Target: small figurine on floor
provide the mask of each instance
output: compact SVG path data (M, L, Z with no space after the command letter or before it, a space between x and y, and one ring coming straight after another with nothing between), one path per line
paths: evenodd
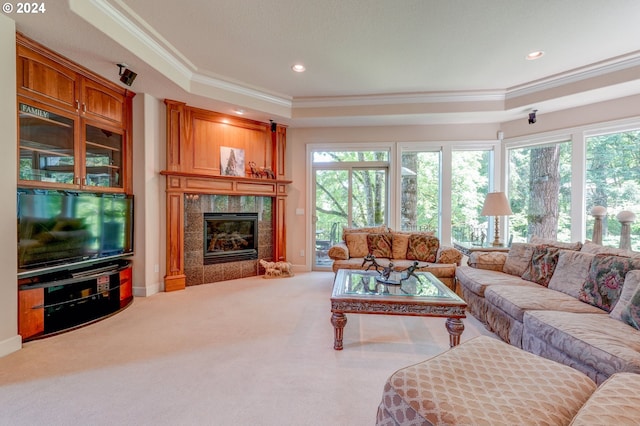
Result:
M291 277L294 275L291 269L291 263L282 261L276 262L269 262L262 259L259 262L261 266L265 269L265 274L262 278L270 278Z

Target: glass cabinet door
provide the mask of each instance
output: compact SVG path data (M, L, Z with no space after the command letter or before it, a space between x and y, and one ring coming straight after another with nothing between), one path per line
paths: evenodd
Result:
M120 131L116 131L87 124L85 128L85 173L83 185L91 187L123 188L122 170L123 162L123 133Z
M76 119L50 110L42 109L26 103L19 103L19 176L19 180L46 182L61 184L76 184L74 141L75 135Z

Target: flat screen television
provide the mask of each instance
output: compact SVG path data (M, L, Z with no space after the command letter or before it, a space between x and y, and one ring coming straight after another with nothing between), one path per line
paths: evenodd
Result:
M18 270L19 274L86 263L133 254L134 199L132 195L59 191L55 190L18 189L17 196L18 260Z

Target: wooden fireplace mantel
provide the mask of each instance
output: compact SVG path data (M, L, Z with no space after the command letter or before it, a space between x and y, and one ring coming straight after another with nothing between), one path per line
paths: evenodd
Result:
M166 177L167 241L166 247L167 255L165 282L165 291L185 289L186 277L184 271L184 194L229 195L242 195L272 197L274 261L286 261L286 235L285 220L287 188L291 181L285 178L286 127L277 124L263 123L190 107L181 102L165 100L167 107L167 168L160 173ZM241 151L247 163L246 176L227 176L222 174L220 147L229 147ZM275 179L250 177L249 162L272 169Z
M275 197L279 195L286 195L287 185L293 182L289 180L275 179L264 179L229 176L212 176L201 174L178 172L164 170L159 173L167 177L167 191L176 191L181 193L204 194L227 195L244 195L267 196Z

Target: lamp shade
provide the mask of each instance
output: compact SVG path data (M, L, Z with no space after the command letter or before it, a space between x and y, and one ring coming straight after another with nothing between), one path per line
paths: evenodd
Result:
M513 214L510 205L504 192L493 192L487 194L481 213L482 216L505 216Z

